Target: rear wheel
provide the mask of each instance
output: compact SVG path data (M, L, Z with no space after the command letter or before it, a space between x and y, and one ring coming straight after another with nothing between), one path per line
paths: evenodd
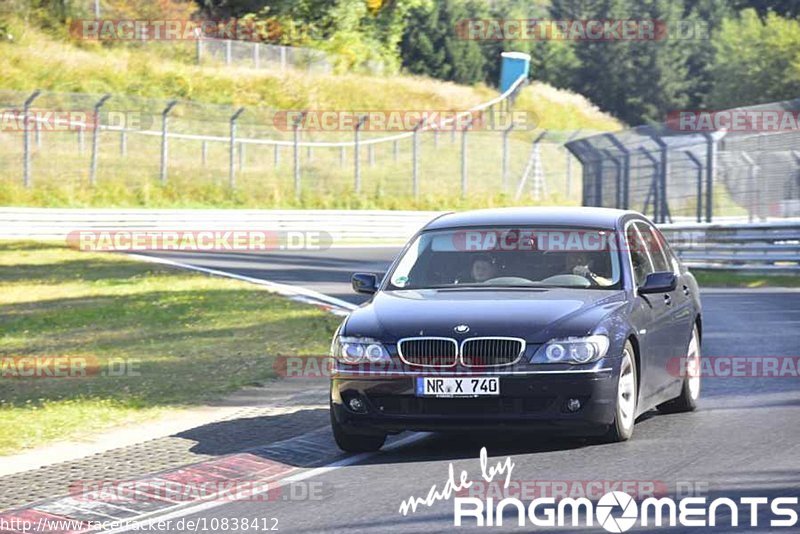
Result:
M695 326L688 346L685 367L686 376L683 382L681 392L679 396L658 406L657 409L663 413L676 413L693 411L697 408L697 403L700 393L701 380L700 371L700 357L701 357L699 337L697 327Z
M332 406L330 412L331 425L334 438L339 448L346 452L358 453L363 452L371 452L379 450L383 445L386 438L386 434L366 434L354 433L341 425L334 416Z
M637 402L637 374L633 348L630 342L626 342L623 352L620 373L617 386L616 410L615 419L605 436L605 441L612 442L626 441L632 436L634 426Z

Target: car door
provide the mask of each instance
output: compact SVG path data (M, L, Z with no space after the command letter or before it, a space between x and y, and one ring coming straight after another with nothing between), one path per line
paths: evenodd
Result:
M680 357L685 350L684 340L688 343L685 331L686 299L679 282L672 291L647 296L653 305L655 322L652 326L653 343L656 347L655 353L658 363L655 375L657 383L656 395L670 398L676 394L676 388L680 386L679 377L674 374L674 359ZM662 245L662 239L655 228L649 222L637 221L635 225L643 242L652 267L652 272L675 272Z
M635 328L639 342L640 356L640 375L639 394L640 400L647 399L658 393L659 389L663 387L663 379L659 368L663 357L658 343L663 341L663 336L658 332L663 324L662 316L664 312L663 302L651 295L647 296L638 295L637 288L643 285L648 274L654 272L652 262L642 238L635 224L631 222L626 225L625 233L627 254L630 258L634 288L634 297L630 317L631 322Z
M673 342L670 348L671 352L671 359L685 357L694 324L695 308L692 292L694 285L689 282L689 276L681 271L680 264L661 233L657 228L648 224L649 229L654 238L654 243L663 254L668 270L675 273L677 280L675 291L670 292L671 300L673 328ZM673 365L678 363L673 361Z

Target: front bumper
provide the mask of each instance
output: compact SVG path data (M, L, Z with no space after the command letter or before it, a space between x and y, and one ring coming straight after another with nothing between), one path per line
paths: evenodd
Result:
M491 397L450 398L416 397L416 378L425 374L419 373L388 377L338 372L333 374L331 382L331 410L338 423L354 432L382 432L393 433L408 430L424 431L467 430L482 428L510 428L524 430L539 429L561 434L595 435L604 433L614 420L617 389L618 363L608 360L591 371L518 371L511 373L485 373L485 376L500 376L500 395ZM352 397L361 398L364 408L360 413L353 410L347 405ZM578 411L570 411L567 407L568 399L578 399L582 404Z

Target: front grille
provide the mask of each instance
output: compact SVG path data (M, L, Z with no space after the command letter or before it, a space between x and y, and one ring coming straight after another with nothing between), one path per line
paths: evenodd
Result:
M401 358L407 363L411 365L431 367L451 367L456 364L457 356L457 344L455 340L450 338L419 337L417 338L409 338L400 340L398 344L398 351Z
M487 338L474 338L465 340L462 345L461 350L461 355L462 363L467 366L482 367L501 366L513 364L520 358L525 347L524 340L513 338L485 337Z

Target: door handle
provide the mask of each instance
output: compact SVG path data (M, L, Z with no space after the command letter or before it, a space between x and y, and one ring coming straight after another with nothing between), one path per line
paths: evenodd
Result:
M666 305L671 305L671 298L669 294L664 294L664 300Z
M689 286L683 285L682 288L683 288L683 292L685 296L689 296L690 295L690 291L688 287Z

